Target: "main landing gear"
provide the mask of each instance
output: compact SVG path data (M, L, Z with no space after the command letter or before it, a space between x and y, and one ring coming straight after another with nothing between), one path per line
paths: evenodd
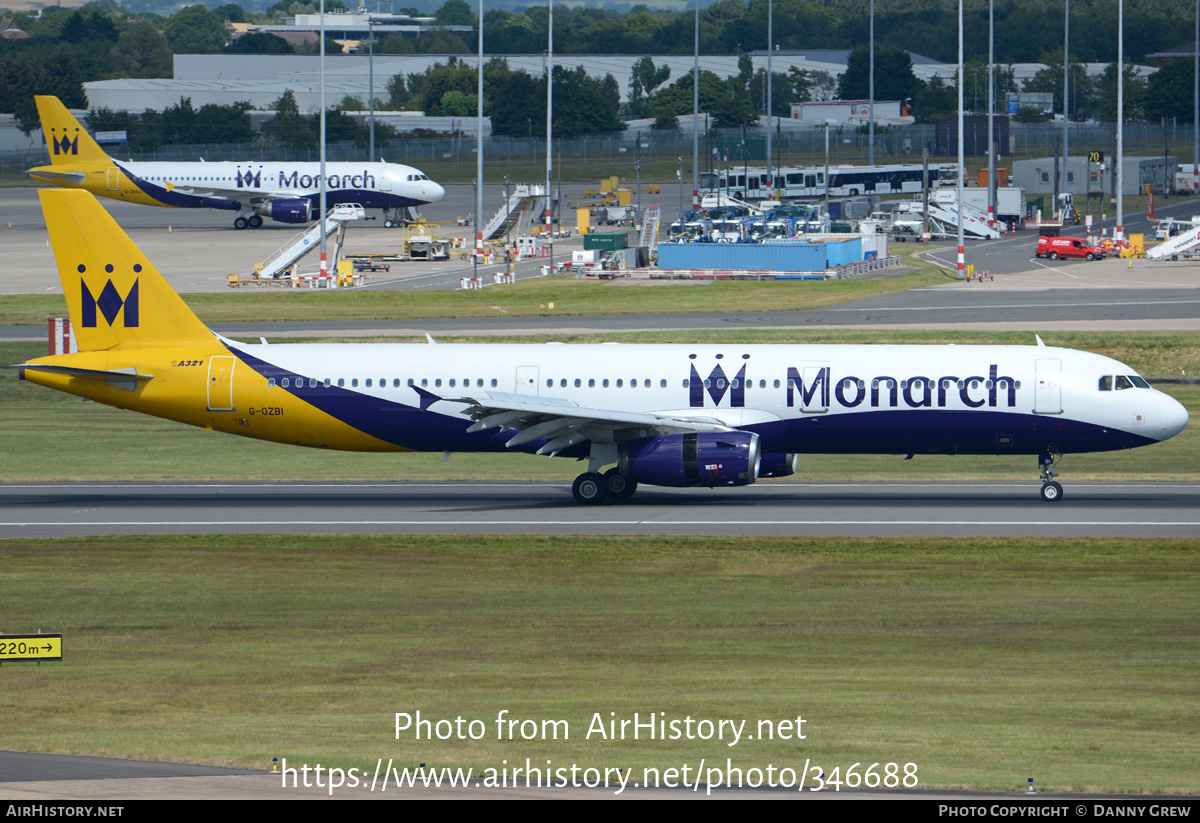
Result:
M589 457L589 471L578 476L573 483L572 492L576 501L583 505L597 505L609 500L623 500L633 496L638 484L621 471L617 448L612 444L597 444L593 443ZM598 471L600 467L614 462L619 464L602 473Z
M234 222L234 227L239 230L245 229L246 227L257 229L263 225L263 220L260 215L254 214L248 217L239 215Z
M1061 453L1050 450L1044 450L1039 457L1040 478L1043 482L1040 493L1043 500L1047 502L1057 502L1061 500L1063 493L1062 485L1052 479L1058 475L1054 468L1061 457Z
M573 483L572 492L577 502L584 505L593 505L602 503L608 500L622 500L630 498L637 489L637 482L620 473L619 468L615 467L603 473L595 472L587 472L578 476Z

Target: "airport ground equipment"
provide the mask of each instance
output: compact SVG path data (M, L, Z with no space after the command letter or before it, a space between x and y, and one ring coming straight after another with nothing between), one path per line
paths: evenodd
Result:
M1146 258L1156 260L1177 259L1181 256L1190 256L1200 245L1200 225L1196 225L1183 232L1173 236L1161 243L1147 249Z
M277 251L275 255L265 263L256 267L256 279L270 280L284 279L285 273L313 248L319 247L322 223L318 221L302 233L295 237ZM342 204L335 207L328 212L324 222L327 239L327 248L333 249L329 259L329 270L335 269L344 236L347 221L365 219L365 210L360 204Z
M529 184L518 184L510 196L506 204L499 209L483 228L482 239L488 241L510 234L529 235L531 225L535 217L545 212L546 190L545 185Z

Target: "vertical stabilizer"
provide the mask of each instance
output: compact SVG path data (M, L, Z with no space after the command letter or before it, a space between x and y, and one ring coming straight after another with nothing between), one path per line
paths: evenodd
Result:
M82 190L52 189L38 191L79 349L90 351L182 341L212 341L212 334L180 298L139 249L91 194Z
M51 160L52 165L68 165L80 162L98 162L107 165L111 162L108 155L104 152L87 131L55 96L35 96L35 101Z

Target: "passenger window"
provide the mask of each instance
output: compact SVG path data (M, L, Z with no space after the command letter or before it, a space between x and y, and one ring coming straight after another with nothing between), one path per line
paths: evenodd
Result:
M410 386L414 386L414 379L410 378L407 381L407 386L412 387Z
M369 387L368 388L372 386L372 380L368 378L368 379L365 380L365 387Z
M442 381L439 377L437 380L436 378L434 383L435 387L441 387L442 383Z
M602 387L607 388L609 387L609 379L606 378L602 380ZM685 380L685 384L686 386L686 382Z
M546 384L547 388L552 388L553 386L553 379L547 379Z
M1129 389L1134 387L1132 382L1124 375L1117 375L1115 379L1115 386L1117 390Z
M644 382L644 388L650 388L651 386L651 380L649 379L645 379Z
M275 387L276 385L276 381L273 377L268 380L268 387Z
M481 378L477 380L477 387L483 387L485 381ZM564 384L565 386L565 382L564 380Z
M427 387L428 385L428 379L423 378L421 381L421 386L423 387Z
M578 388L582 386L582 382L580 378L576 378L574 382L574 386Z
M617 388L622 388L623 386L623 380L621 379L617 379L615 384Z
M564 378L560 380L560 387L564 388L567 387L567 379Z
M662 379L660 382L660 388L665 388L667 387L667 383L666 379Z
M762 379L760 379L759 388L766 388L766 380Z
M396 388L400 387L401 383L399 378L395 378L394 380L393 378L393 387ZM411 385L411 381L410 379L410 383Z
M588 387L590 388L594 388L595 386L595 380L594 378L590 378L588 382Z
M344 387L345 383L345 382L344 378L338 378L337 383L338 387Z
M284 388L290 388L290 379L285 377L281 382L281 386Z
M358 379L354 377L351 381L351 386L353 387L357 387L358 385Z
M780 380L776 379L773 384L774 388L780 388Z
M491 382L491 387L497 387L498 383L497 379L492 377Z

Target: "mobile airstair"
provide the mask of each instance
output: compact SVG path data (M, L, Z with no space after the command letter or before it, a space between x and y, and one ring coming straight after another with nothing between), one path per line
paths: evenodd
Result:
M1200 246L1200 226L1193 225L1192 227L1146 250L1146 258L1157 260L1177 259L1181 256L1188 255Z
M284 279L291 276L289 271L301 258L315 247L319 247L322 222L318 221L309 228L295 237L282 247L266 262L255 267L256 279L269 280ZM365 209L359 204L341 204L330 210L324 222L327 239L327 249L332 249L329 266L331 270L335 269L344 237L346 225L349 221L365 219Z
M518 184L508 200L488 222L483 229L483 241L489 241L508 234L525 235L529 233L532 221L537 214L545 212L545 185Z

